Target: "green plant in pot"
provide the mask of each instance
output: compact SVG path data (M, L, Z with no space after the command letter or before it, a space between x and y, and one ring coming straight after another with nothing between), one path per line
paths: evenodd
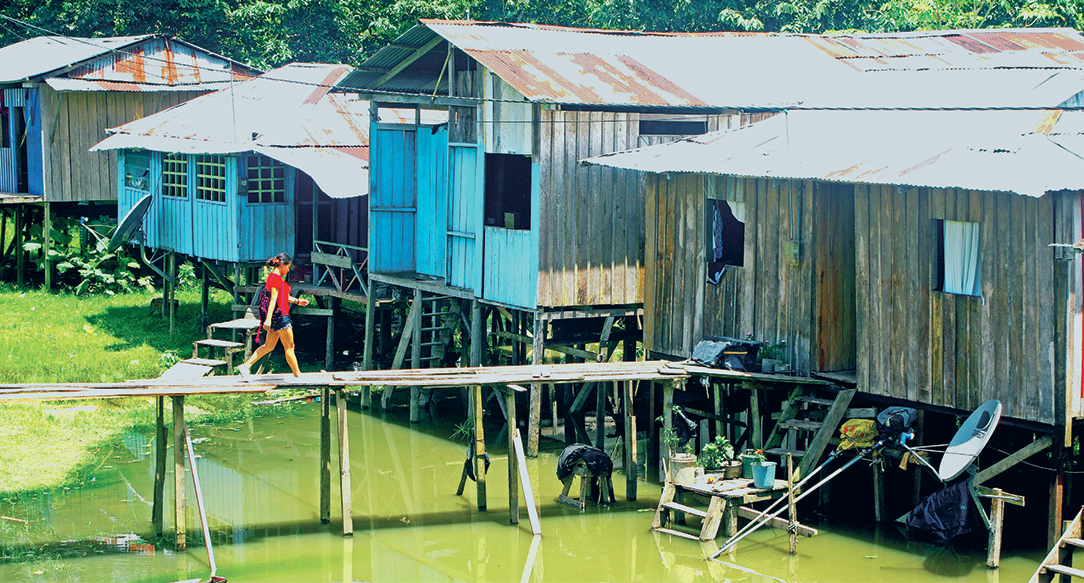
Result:
M672 428L664 428L662 432L662 442L666 447L669 454L669 461L667 465L668 481L677 484L691 484L695 479L695 466L696 462L695 443L690 439L683 444L681 439ZM662 421L662 416L657 420Z
M734 447L725 436L718 436L714 441L705 445L702 449L696 463L699 466L705 468L705 472L724 473L723 479L733 479L739 477L741 470L741 463L734 460Z
M776 372L776 369L785 367L787 350L786 340L773 344L767 344L761 347L758 353L761 363L761 372L769 373Z

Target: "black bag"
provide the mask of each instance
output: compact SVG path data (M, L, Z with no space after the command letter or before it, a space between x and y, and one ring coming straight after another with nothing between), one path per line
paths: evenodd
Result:
M267 320L268 313L271 308L271 300L272 294L270 289L265 284L261 289L256 299L256 304L258 313L259 327L257 328L256 343L261 343L262 327ZM276 304L272 317L279 310Z
M918 416L917 410L913 408L896 406L892 406L887 408L877 415L877 423L880 433L896 436L910 431Z
M756 356L763 342L741 340L725 337L708 336L696 344L692 356L692 360L706 367L742 371L756 371Z

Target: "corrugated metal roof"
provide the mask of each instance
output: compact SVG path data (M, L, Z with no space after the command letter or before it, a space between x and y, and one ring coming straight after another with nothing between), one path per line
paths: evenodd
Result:
M1055 110L1011 111L867 111L796 111L780 114L742 128L712 133L672 143L587 159L584 163L658 173L702 173L782 179L808 179L835 182L1006 191L1037 197L1049 191L1084 188L1084 112Z
M328 93L329 88L353 69L345 65L305 64L294 63L272 71L262 76L189 101L153 115L107 130L111 135L91 150L135 148L177 153L236 153L255 151L302 169L312 177L332 197L358 196L367 192L369 103L343 94Z
M131 90L130 85L154 86L189 85L247 79L260 71L191 44L161 35L88 39L69 37L39 37L0 48L0 83L12 83L38 79L44 76L54 75L103 83L113 82L126 85L129 89L121 89L119 85L107 90Z
M154 35L137 36L96 38L60 37L46 36L33 38L0 48L0 83L20 82L64 68L109 52L131 46Z
M1011 29L878 34L797 35L770 33L645 33L593 30L525 24L424 20L387 47L379 51L341 84L345 88L446 94L445 58L448 44L440 44L384 85L375 88L376 80L438 36L479 61L532 101L576 105L649 107L773 109L792 107L922 107L1057 107L1084 88L1084 36L1071 29Z
M207 92L216 91L230 85L228 81L167 85L132 83L98 80L75 79L63 77L46 78L46 83L55 90L61 92L188 92L192 91Z

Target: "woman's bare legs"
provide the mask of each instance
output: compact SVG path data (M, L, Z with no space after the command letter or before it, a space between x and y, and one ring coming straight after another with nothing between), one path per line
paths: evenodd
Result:
M285 353L286 360L295 377L299 377L299 368L295 353L295 348L292 328L287 328L278 332L279 338L281 340Z
M279 341L282 331L267 331L267 341L261 346L242 364L238 368L242 376L247 377L249 374L252 366L275 348ZM290 339L291 353L293 344L291 331Z

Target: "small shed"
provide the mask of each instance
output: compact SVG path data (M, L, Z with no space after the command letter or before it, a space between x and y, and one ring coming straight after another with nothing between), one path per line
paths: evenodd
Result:
M40 204L48 226L50 212L76 212L68 206L50 207L54 203L117 201L117 156L114 152L96 153L87 151L106 136L105 128L129 122L258 74L250 67L162 34L125 37L87 38L38 36L0 49L0 202L18 203L14 209L19 227L27 227L31 221L23 215Z
M144 223L145 245L204 259L238 263L261 262L281 251L310 260L316 245L343 246L354 262L363 263L367 236L368 138L368 103L340 94L329 94L329 89L352 70L350 66L293 63L221 91L201 97L149 117L107 130L111 136L94 147L94 151L119 150L117 193L122 214L148 193L154 198Z

